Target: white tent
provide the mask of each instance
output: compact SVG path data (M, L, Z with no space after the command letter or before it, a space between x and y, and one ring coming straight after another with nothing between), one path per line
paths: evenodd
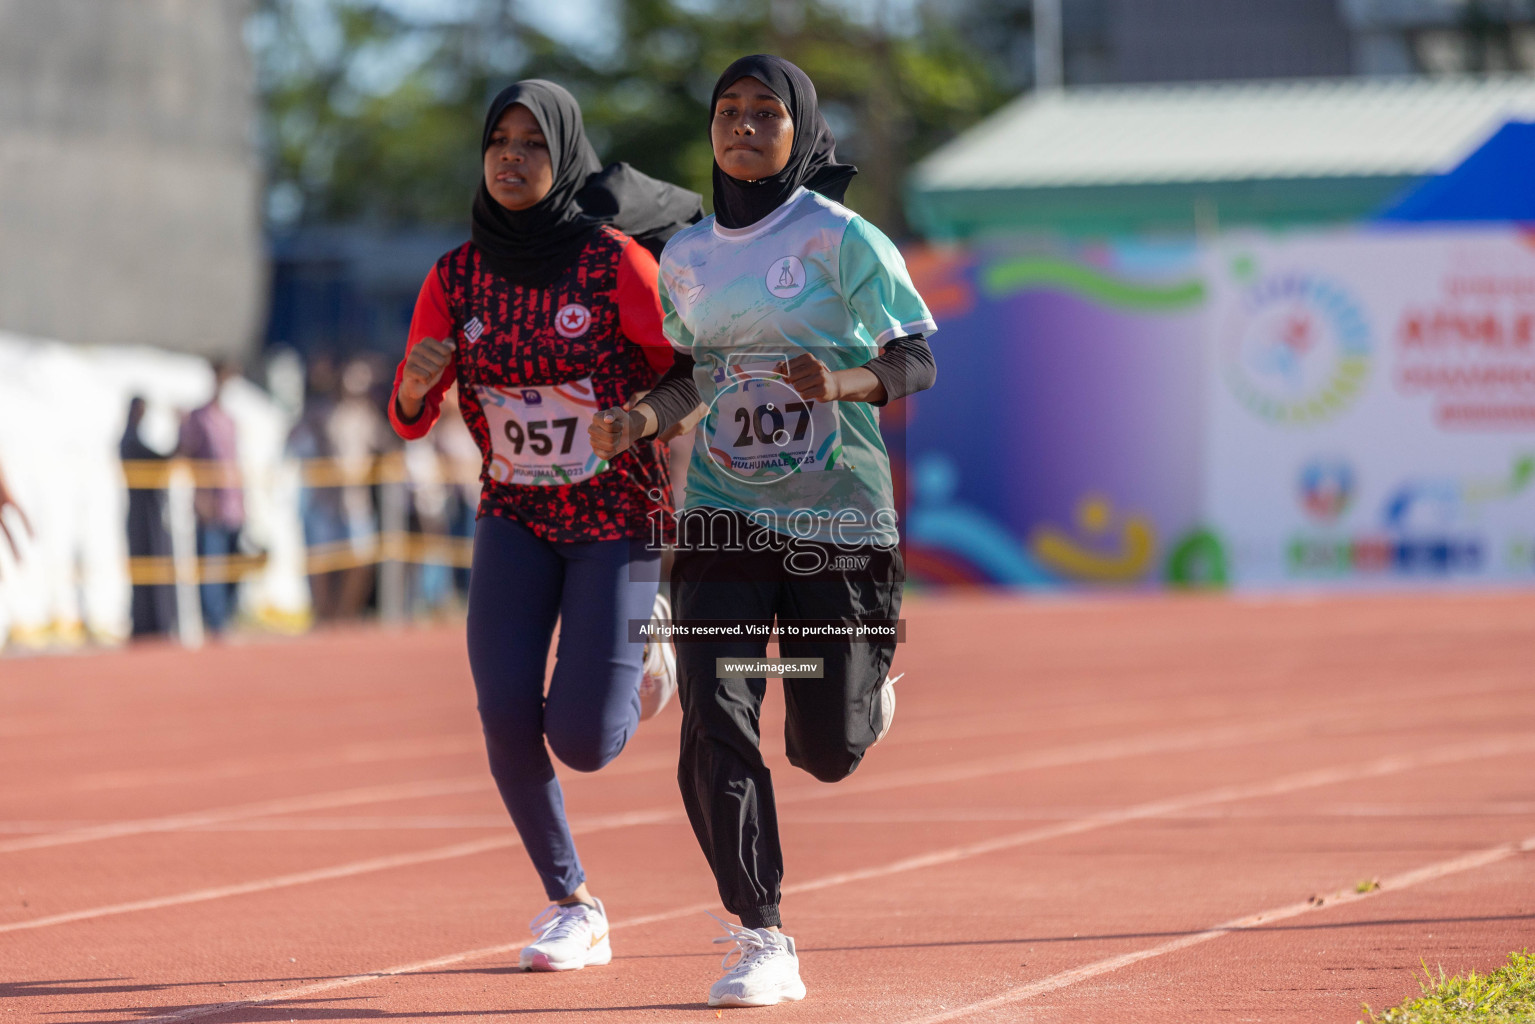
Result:
M9 371L0 381L0 466L33 528L30 538L15 528L23 548L19 565L0 543L0 639L26 646L68 645L87 639L116 643L127 635L130 592L125 531L126 486L117 453L130 397L140 394L149 405L142 434L149 445L168 451L174 447L179 414L207 402L213 391L213 373L201 358L146 348L90 348L0 333L0 359ZM240 461L246 487L247 541L268 553L267 567L245 581L241 605L259 619L276 624L304 622L308 612L308 591L303 573L303 537L297 509L297 470L281 459L291 417L258 386L239 379L226 391L225 404L237 424Z

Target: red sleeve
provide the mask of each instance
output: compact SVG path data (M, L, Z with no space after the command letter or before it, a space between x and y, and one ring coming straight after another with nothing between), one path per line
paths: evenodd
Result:
M428 274L418 295L409 332L406 353L424 337L442 340L455 338L456 327L449 312L438 271L435 265ZM439 380L425 397L422 412L416 420L407 423L400 418L397 406L397 397L406 361L403 357L397 369L388 405L388 413L391 424L398 435L408 440L424 437L439 418L442 396L456 378L456 363L450 363Z
M652 368L658 376L671 367L675 352L662 331L662 312L658 290L658 263L649 251L631 238L620 256L617 278L616 297L619 309L621 332L632 342L640 347Z

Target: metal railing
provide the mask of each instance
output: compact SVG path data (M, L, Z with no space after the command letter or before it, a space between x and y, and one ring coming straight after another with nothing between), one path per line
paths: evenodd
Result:
M376 487L378 491L378 530L371 535L304 546L304 573L312 575L378 565L378 612L384 620L398 621L406 616L406 567L411 564L468 568L472 559L472 539L453 535L414 533L408 530L411 484L419 483L408 474L403 453L394 452L362 460L323 458L287 461L284 465L298 469L298 483L305 488ZM174 585L179 638L185 646L200 646L204 635L198 586L205 583L231 583L268 568L268 554L197 555L195 496L199 489L244 489L238 472L217 461L176 458L161 460L123 460L122 467L127 489L165 491L171 554L129 556L128 577L133 585ZM467 465L439 456L440 486L452 487L468 481ZM472 464L477 482L479 463Z

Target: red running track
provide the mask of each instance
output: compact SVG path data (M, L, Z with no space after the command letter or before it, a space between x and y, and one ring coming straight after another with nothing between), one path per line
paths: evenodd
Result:
M827 787L785 765L776 699L763 724L778 777L788 870L785 921L801 946L807 1001L744 1014L795 1022L1347 1022L1415 993L1419 960L1454 971L1490 969L1535 935L1535 595L1357 599L1323 602L1164 598L1063 602L912 596L896 727L851 780ZM613 964L561 976L517 973L515 956L544 900L485 771L459 630L345 631L189 652L161 646L99 656L0 661L0 1022L361 1020L710 1021L705 991L718 973L714 888L681 812L673 778L677 709L646 725L616 763L594 777L566 773L567 800L593 887L614 917Z

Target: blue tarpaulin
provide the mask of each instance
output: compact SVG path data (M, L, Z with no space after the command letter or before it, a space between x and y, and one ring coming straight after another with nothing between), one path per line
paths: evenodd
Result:
M1397 199L1378 216L1380 220L1404 222L1451 221L1535 221L1535 122L1509 122L1451 171L1428 179Z

